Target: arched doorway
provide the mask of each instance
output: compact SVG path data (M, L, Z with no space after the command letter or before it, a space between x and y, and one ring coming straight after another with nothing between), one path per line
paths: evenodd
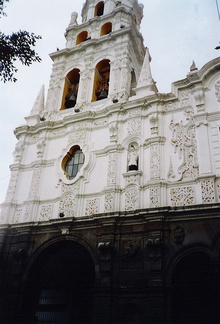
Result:
M220 322L219 301L219 275L215 270L208 255L203 252L194 252L182 258L177 264L174 270L171 283L172 285L172 324L203 324L218 323Z
M24 309L24 323L50 324L59 323L65 323L88 324L92 322L93 296L93 289L95 282L95 274L94 265L91 257L87 250L79 243L67 241L63 241L52 245L42 252L35 261L31 269L28 279Z

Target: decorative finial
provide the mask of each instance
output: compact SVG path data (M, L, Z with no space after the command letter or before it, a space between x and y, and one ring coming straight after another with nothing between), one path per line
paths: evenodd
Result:
M195 62L193 61L191 66L190 67L190 71L198 70L198 68L196 66Z

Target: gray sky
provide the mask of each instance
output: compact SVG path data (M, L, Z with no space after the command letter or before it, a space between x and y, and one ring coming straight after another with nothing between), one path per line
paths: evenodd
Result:
M17 140L12 131L18 126L25 123L24 117L28 116L40 89L43 83L48 88L52 66L52 62L48 54L56 51L57 47L61 49L65 47L64 33L70 21L71 13L75 10L79 15L77 23L81 23L81 11L84 0L10 0L5 11L8 16L0 19L0 30L5 33L11 33L12 31L25 30L41 35L43 39L37 42L36 50L42 59L41 63L35 63L29 67L23 67L17 64L19 71L16 83L0 83L0 107L1 111L0 126L0 203L4 201L10 175L9 165L13 162L12 154ZM144 16L141 31L143 35L145 46L149 47L152 58L151 66L152 74L160 92L170 92L172 82L185 78L193 59L199 69L210 60L219 56L220 52L214 49L220 42L220 24L215 0L143 0L138 2L144 3ZM220 7L220 0L218 1Z

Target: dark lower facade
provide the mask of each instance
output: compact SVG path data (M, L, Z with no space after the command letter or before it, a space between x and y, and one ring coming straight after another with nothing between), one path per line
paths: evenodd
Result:
M144 323L159 324L220 323L220 204L198 205L197 206L153 209L97 215L88 217L55 219L47 222L0 226L0 247L1 251L0 268L1 285L0 290L0 323L5 324L53 324L58 323L113 324L140 324Z

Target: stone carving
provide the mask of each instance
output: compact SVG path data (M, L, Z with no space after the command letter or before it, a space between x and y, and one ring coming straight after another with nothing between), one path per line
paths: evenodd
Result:
M173 206L183 206L195 204L195 195L194 190L192 186L186 186L184 187L174 188L170 190L170 194L171 204Z
M164 109L167 111L171 111L174 110L178 108L178 103L177 102L169 101L170 102L166 102L164 105Z
M99 198L96 198L92 199L87 199L86 204L86 206L85 215L88 216L95 214L97 214L99 211Z
M0 206L0 224L4 224L6 222L7 212L7 208L2 206Z
M128 134L131 135L135 135L133 134L140 135L141 133L141 119L139 118L134 118L136 119L132 119L128 120L128 126L127 124Z
M105 207L104 205L105 210L103 211L107 212L111 212L113 211L114 203L114 193L106 193L105 196Z
M176 226L174 230L174 239L176 244L182 244L184 240L185 236L185 230L181 227L180 226Z
M155 144L150 146L150 175L151 179L159 178L160 176L160 148L159 144Z
M42 221L46 221L52 218L52 207L53 209L52 205L43 205L42 207L41 205L40 211L40 215L39 220Z
M125 179L125 184L126 186L130 184L134 184L139 185L140 183L140 178L142 174L142 172L140 171L135 172L134 170L134 172L130 173L132 172L126 172L128 173L124 174L123 175Z
M143 259L141 247L141 240L139 239L129 239L127 240L122 240L121 243L121 247L120 251L121 253L120 264L122 268L136 268L142 265L143 261Z
M158 123L159 119L158 117L158 113L152 113L149 118L151 126L151 132L152 136L154 134L158 134Z
M199 88L194 91L194 96L197 109L197 112L200 112L205 110L204 101L204 90L203 88Z
M179 92L180 106L182 107L186 107L190 105L189 94L190 96L190 91L188 90L184 90Z
M118 127L117 122L112 122L109 126L110 137L110 141L113 142L117 142L117 135Z
M13 154L14 158L14 162L20 162L22 158L22 156L24 149L24 144L19 142L16 145L15 150Z
M87 67L82 73L80 78L81 78L80 82L81 81L83 86L81 88L81 101L84 102L86 101L88 88L89 88L89 84L91 83L91 73L89 69Z
M182 163L178 169L178 173L180 174L179 178L174 180L193 180L199 175L198 156L197 152L196 131L193 117L193 113L192 109L185 110L186 119L188 122L184 125L182 121L179 123L174 123L173 119L171 120L170 127L172 131L172 136L171 143L174 147L174 152L178 154L180 159L182 159Z
M150 202L149 207L152 208L160 207L160 187L151 187L149 193L150 191Z
M134 110L134 109L130 111L128 111L127 116L128 114L128 119L136 117L141 116L141 110L139 109L135 110L137 109Z
M22 221L22 216L23 208L20 208L20 207L16 209L14 221L16 223L21 223Z
M108 173L107 184L110 185L115 185L116 183L117 164L117 154L115 153L110 153L109 156L108 169Z
M7 192L6 197L6 202L12 201L13 197L15 191L18 178L18 174L19 175L17 170L11 172L11 176Z
M215 202L215 198L214 181L212 180L204 180L202 181L201 182L202 199L203 204L204 203L208 203Z
M26 204L24 216L26 222L27 221L31 221L31 216L32 206L33 205L29 204L27 206Z
M78 188L79 188L77 184L76 183L72 184L68 184L62 183L61 189L63 193L70 192L75 195L78 193Z
M31 185L29 195L29 199L37 198L36 197L38 192L38 188L40 179L41 171L41 167L35 167L33 170Z
M135 186L131 187L128 187L125 192L125 211L134 210L138 209L139 205L139 199L138 188Z
M70 133L68 139L68 143L77 142L85 142L86 138L86 131L84 130L79 130L79 131L72 133Z
M215 94L218 102L220 102L220 78L215 84Z
M218 201L220 201L220 182L218 182L216 183L217 187L217 191Z
M170 156L170 160L168 174L167 175L168 179L171 178L175 178L175 175L173 169L172 160Z
M44 148L46 144L45 140L43 139L39 139L37 143L37 157L39 158L43 157L44 149Z
M135 143L130 143L128 149L128 171L137 170L138 170L138 164L139 160L138 151L138 144L134 142Z
M65 195L60 202L59 209L60 213L64 213L64 216L67 217L73 217L75 214L75 196L73 195Z

